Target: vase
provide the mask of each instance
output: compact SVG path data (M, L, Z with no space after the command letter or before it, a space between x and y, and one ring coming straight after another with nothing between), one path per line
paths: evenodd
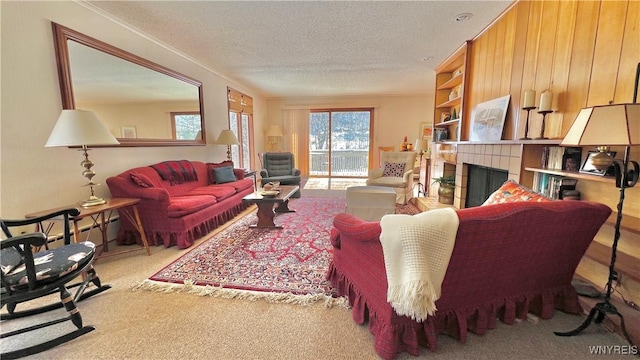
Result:
M443 204L453 205L454 193L455 188L453 185L445 184L441 184L439 185L438 194L439 198L438 201Z

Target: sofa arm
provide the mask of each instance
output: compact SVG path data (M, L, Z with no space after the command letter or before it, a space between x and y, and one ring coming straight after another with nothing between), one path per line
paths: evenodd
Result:
M348 238L359 241L379 241L379 238L381 231L380 223L378 221L372 222L366 221L348 213L340 213L334 217L333 224L338 233L338 235L341 239Z
M162 188L141 188L131 192L130 197L145 199L156 201L158 201L168 207L170 200L170 196L167 190Z
M373 179L382 177L383 173L383 169L381 168L377 168L379 169L373 169L368 172L368 177L369 179Z
M118 176L107 178L107 181L106 181L111 193L115 197L127 197L145 199L156 201L158 201L166 207L169 203L170 199L169 193L166 189L157 187L150 187L146 188L132 184L129 180Z
M413 178L413 169L406 171L403 176L403 181L410 183L412 182Z
M301 171L299 169L293 168L292 171L292 175L295 176L299 176L301 175Z
M238 168L234 168L233 171L235 176L237 180L240 180L245 178L245 170L243 169Z
M269 177L268 172L268 170L264 169L263 168L260 172L260 177L263 178L267 178Z

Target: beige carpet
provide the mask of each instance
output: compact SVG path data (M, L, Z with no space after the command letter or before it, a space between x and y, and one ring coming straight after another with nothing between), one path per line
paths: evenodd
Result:
M110 284L114 288L78 304L85 323L96 327L95 331L56 348L31 357L33 359L377 359L368 327L354 324L349 309L339 307L327 308L319 304L308 306L268 303L270 302L215 298L179 293L134 292L129 289L132 283L147 278L162 267L181 255L185 250L171 248L153 247L151 257L140 251L98 259L96 268L104 283ZM589 346L626 345L624 340L600 326L592 325L578 337L560 338L553 335L553 331L572 329L583 321L582 317L556 313L554 319L524 322L509 326L499 323L498 327L484 336L470 335L466 345L440 335L437 354L422 348L420 358L439 359L590 359ZM51 327L0 341L2 351L28 346L52 336L56 330L70 331L74 327L68 322ZM2 333L22 325L34 323L33 317L1 323ZM37 321L64 314L63 310L59 310L38 316ZM405 353L398 359L416 359ZM609 356L606 358L624 358L621 356Z

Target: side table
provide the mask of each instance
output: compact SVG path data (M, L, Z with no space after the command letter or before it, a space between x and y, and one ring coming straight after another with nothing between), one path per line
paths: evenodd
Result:
M80 211L80 215L72 217L73 225L73 232L74 242L78 241L80 233L78 225L79 221L85 218L91 218L93 222L92 226L97 226L100 230L102 238L102 251L100 256L107 256L103 253L109 252L108 247L107 223L106 218L110 218L113 211L117 210L119 214L131 222L140 235L146 252L150 256L151 254L147 238L138 213L137 205L141 199L131 198L110 198L105 204L88 207L83 207L77 204L62 207L24 215L26 219L40 216L71 207L77 207ZM143 249L144 248L137 248L108 254L109 255L115 255ZM39 231L44 231L44 229L36 229ZM50 226L47 231L51 229Z
M252 176L254 181L254 191L257 191L258 187L257 186L257 175L256 177L257 171L255 170L245 170L244 176L246 178L250 176Z

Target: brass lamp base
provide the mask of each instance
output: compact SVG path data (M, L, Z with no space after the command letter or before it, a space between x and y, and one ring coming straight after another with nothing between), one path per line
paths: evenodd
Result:
M84 200L81 204L82 207L88 207L105 204L106 200L99 198L94 195L94 191L93 186L98 186L99 184L92 181L92 179L95 175L95 173L91 168L95 165L88 157L88 149L86 145L83 145L81 150L83 153L84 160L80 163L85 169L82 174L87 178L89 182L82 186L88 186L90 189L90 197L86 200Z
M105 204L107 201L101 198L99 198L95 196L92 196L88 199L83 201L81 204L82 207L88 207Z
M598 153L591 158L591 162L594 167L599 170L605 171L612 165L614 160L609 151L609 146L597 146Z

